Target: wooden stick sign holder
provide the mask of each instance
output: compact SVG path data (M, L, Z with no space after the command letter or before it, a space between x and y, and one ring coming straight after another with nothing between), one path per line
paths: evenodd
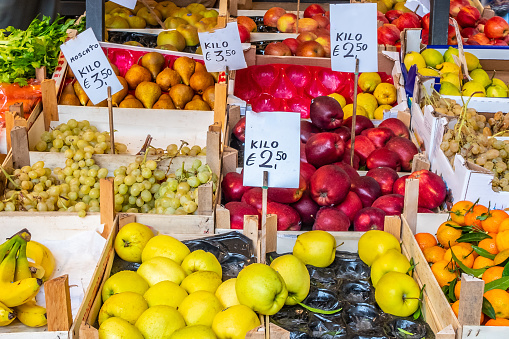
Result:
M355 67L354 87L353 108L352 118L351 135L351 139L350 160L350 164L353 168L354 167L353 163L354 159L354 153L356 124L356 120L357 100L358 85L359 69L359 60L360 59L356 58Z
M115 154L114 132L113 116L112 97L111 90L111 86L107 86L107 93L108 97L107 99L109 118L110 139L110 154Z

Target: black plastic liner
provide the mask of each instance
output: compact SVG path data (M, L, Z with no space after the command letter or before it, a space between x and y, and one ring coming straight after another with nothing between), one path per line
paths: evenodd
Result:
M108 31L108 42L120 44L131 41L135 41L140 43L144 47L153 48L157 48L157 35L145 33L131 32ZM199 44L195 46L186 46L183 51L189 53L195 53L197 49L200 45Z

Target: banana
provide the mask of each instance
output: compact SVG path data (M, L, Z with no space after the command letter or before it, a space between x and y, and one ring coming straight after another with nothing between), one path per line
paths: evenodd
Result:
M0 326L6 326L10 324L16 317L16 315L12 309L1 303L0 304Z
M45 271L43 267L34 263L30 262L29 263L31 274L32 277L41 279L44 277Z
M20 246L19 242L16 240L14 244L11 248L7 256L3 260L0 264L0 283L10 283L14 281L14 277L16 264L16 257L18 250Z
M55 268L56 263L53 255L49 249L45 246L39 243L34 241L27 242L27 256L34 260L35 264L39 265L43 267L45 271L43 279L43 281L47 281L52 274Z
M43 283L41 279L33 278L28 278L23 280L17 281L12 283L0 282L0 302L4 303L7 307L14 307L23 304L31 299L36 296L42 284Z
M29 263L26 254L26 250L27 242L23 240L22 241L22 242L19 250L17 259L16 260L16 265L14 277L14 281L22 280L27 278L31 278L32 276Z
M16 314L21 323L27 326L32 327L39 327L47 325L46 310L44 307L37 305L35 301L29 301L19 306L15 307Z
M16 241L17 240L13 237L6 241L1 245L0 246L0 260L1 262L12 247Z

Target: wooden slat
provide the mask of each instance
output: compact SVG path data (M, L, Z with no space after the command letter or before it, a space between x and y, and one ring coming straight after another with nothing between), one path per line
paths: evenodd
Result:
M399 216L385 216L384 225L384 231L393 235L399 240L401 237L401 220Z
M411 172L415 172L421 170L429 170L430 168L430 163L428 159L426 158L425 154L419 153L413 157L412 165L412 169Z
M217 205L216 207L215 214L215 228L218 229L230 229L230 215L229 210L221 206Z
M101 223L105 225L101 235L106 239L110 235L114 224L115 215L114 196L113 178L106 178L100 180L100 203Z
M484 290L484 281L482 280L463 273L461 279L460 301L459 304L458 319L461 325L480 325Z
M46 79L41 84L41 89L42 95L43 109L45 125L46 130L49 130L50 125L51 121L58 121L58 108L56 90L55 85L55 81L51 79Z
M220 175L221 165L221 133L213 131L207 131L207 145L206 160L213 173L214 173L218 176Z
M272 323L271 322L269 326L270 334L270 338L279 339L289 339L290 337L290 332L287 331L276 325ZM266 339L264 327L260 326L260 327L250 331L246 334L246 339Z
M9 106L9 111L12 112L16 113L18 116L23 117L24 117L24 114L23 103L21 102L17 103L15 103Z
M29 150L27 130L25 127L16 126L12 129L10 134L11 136L12 154L13 168L16 169L20 168L24 166L29 166L30 164Z
M406 179L405 188L404 205L403 214L414 235L416 231L417 218L419 185L419 179Z
M35 73L37 81L41 82L42 83L46 78L47 71L46 70L46 66L41 66L43 67L37 68L35 69Z
M266 253L277 251L277 215L273 214L269 214L268 216L267 214L266 229L266 237L265 241L266 243L265 247Z
M46 304L46 314L48 326L48 331L68 331L72 324L72 317L70 296L68 280L68 275L64 275L57 278L52 279L44 283L45 298Z
M258 216L254 215L244 215L244 223L243 234L248 237L252 242L255 247L258 242L259 234L258 229L259 229L258 225L259 223Z
M198 206L198 215L211 215L213 212L213 192L212 183L206 183L208 184L201 185L197 188L198 192L198 198L197 202Z
M214 122L219 123L224 132L226 128L226 116L227 94L227 84L223 83L221 84L215 84L215 92L214 115Z

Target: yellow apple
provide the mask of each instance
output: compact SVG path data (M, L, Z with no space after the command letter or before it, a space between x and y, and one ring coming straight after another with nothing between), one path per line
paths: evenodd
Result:
M186 324L181 314L173 307L164 305L160 305L151 307L141 314L135 325L146 339L154 338L168 338L177 330L185 327Z
M168 235L157 235L149 240L143 250L142 255L142 263L154 257L166 257L174 261L180 265L185 257L190 253L190 251L187 246L175 238Z
M223 282L218 288L215 293L216 297L220 300L221 304L226 308L236 305L240 304L237 297L235 287L236 282L237 278L232 278Z
M282 276L286 285L288 292L288 296L285 303L287 305L294 305L304 300L309 293L310 285L310 275L304 263L294 255L288 254L277 258L269 265Z
M195 325L193 326L188 326L184 328L178 330L173 333L170 339L218 339L213 331L209 326L199 325Z
M135 272L126 270L127 271L121 271L109 277L106 281L103 286L102 293L102 299L104 303L110 296L115 294L128 291L137 293L143 295L149 288L148 283L139 275Z
M164 305L173 307L177 308L188 294L184 289L175 283L170 281L165 280L157 283L148 289L143 295L143 296L147 302L149 307L160 305Z
M418 285L413 278L403 273L397 272L388 272L378 282L375 292L375 299L383 312L401 317L407 317L414 313L419 308L419 302L420 290Z
M381 255L385 253L390 249L396 249L401 253L401 248L398 239L391 234L383 231L375 230L370 230L363 234L359 240L358 245L358 253L360 258L363 262L369 266Z
M186 274L182 268L174 261L168 258L164 257L155 257L146 261L139 266L137 273L141 276L148 282L149 286L152 286L156 284L161 281L168 280L173 282L179 284L183 281L186 276Z
M104 321L100 326L98 331L99 339L116 339L120 338L139 339L144 339L143 335L139 331L136 327L125 320L121 318L117 317L112 317Z
M131 324L135 324L138 317L149 307L142 295L134 292L123 292L111 296L101 307L98 317L98 322L100 326L106 319L113 317L118 317L127 321Z
M188 326L199 325L211 326L215 315L222 310L222 306L220 302L213 293L206 291L198 291L193 293L192 293L184 299L178 309L184 318L186 323Z
M117 254L120 258L126 261L141 263L141 255L144 248L147 243L154 235L151 229L146 226L139 223L129 223L120 229L114 241L114 247Z
M212 324L212 329L219 339L243 339L249 331L259 326L260 326L260 321L256 313L248 307L244 305L236 305L220 311L215 317Z
M371 280L375 288L377 287L377 283L382 277L384 275L389 272L394 271L402 273L407 273L411 266L409 260L402 254L396 249L390 249L384 254L378 257L373 263L371 267Z
M215 272L209 271L199 271L193 273L189 275L182 281L181 286L188 293L192 293L196 291L203 290L215 293L217 289L222 283L221 277Z
M316 230L312 231L306 232L298 236L295 244L293 248L293 255L294 255L306 264L312 265L318 267L327 267L334 261L336 250L336 240L330 233L320 230Z
M191 253L185 257L181 264L182 267L186 274L188 275L194 272L201 271L211 271L215 272L220 276L222 276L222 269L220 264L216 257L212 253L206 252L202 250L196 250Z

